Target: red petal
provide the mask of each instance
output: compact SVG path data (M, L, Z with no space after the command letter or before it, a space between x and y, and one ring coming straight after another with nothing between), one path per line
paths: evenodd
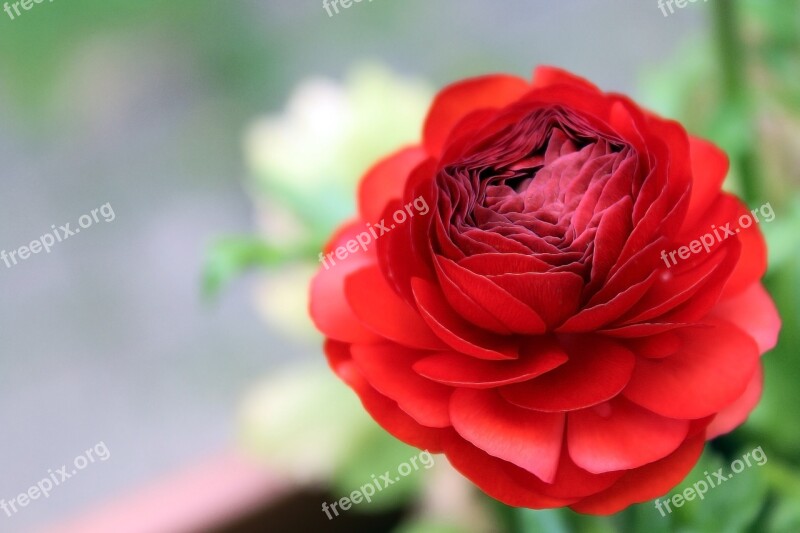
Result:
M708 141L690 135L690 154L693 178L692 189L688 212L683 225L687 227L694 227L720 194L722 185L727 175L729 168L729 161L727 155L715 145Z
M691 266L687 264L679 264L675 270L663 270L648 291L623 319L622 324L634 324L652 321L687 302L702 316L707 314L708 307L717 301L720 292L738 257L738 250L723 243L723 247L713 250L711 254L698 257ZM688 318L681 314L681 318L689 322ZM700 300L704 301L705 305L700 304ZM705 294L706 298L698 297Z
M540 413L523 409L507 403L494 391L471 389L457 389L453 394L451 400L451 417L454 429L463 437L479 448L491 455L509 462L532 473L545 482L552 482L555 476L562 444L565 418L563 414Z
M327 337L344 342L374 342L381 339L366 328L352 310L345 297L345 277L366 265L375 262L372 254L353 254L344 261L321 268L311 282L310 314L317 328ZM341 228L326 248L326 252L355 235L356 229L360 226L357 221Z
M760 364L744 392L739 398L719 412L713 420L707 427L706 432L706 439L711 439L729 432L743 423L756 406L761 396L763 385L763 373Z
M604 211L598 225L594 243L594 255L592 263L590 291L595 286L599 286L606 278L611 269L619 257L625 243L632 231L630 217L632 202L631 197L625 197Z
M624 389L631 377L635 362L635 356L617 341L597 336L580 336L575 338L571 344L565 347L569 357L568 361L554 370L530 381L518 384L506 386L500 389L502 396L515 405L529 409L550 412L570 411L584 408L604 402L614 397Z
M682 340L673 332L666 332L664 333L638 338L627 340L626 345L635 355L653 359L659 359L675 354L682 346Z
M781 321L774 303L772 299L761 283L754 283L746 290L735 296L722 299L712 311L711 316L731 322L750 335L757 343L762 354L775 347L781 327Z
M423 349L442 350L447 347L430 329L421 318L418 312L400 298L389 286L377 265L373 264L356 271L347 277L344 288L347 300L354 313L365 326L382 337L406 346Z
M489 75L466 80L455 83L442 90L435 98L425 122L423 137L425 147L431 155L439 155L454 127L459 121L471 112L483 108L501 108L517 100L530 89L530 85L523 79L507 75Z
M570 457L565 439L562 447L556 475L552 483L544 483L529 472L508 463L504 464L504 470L514 479L520 483L547 496L555 498L566 498L570 499L583 498L607 489L625 473L623 472L611 472L600 474L592 474L577 466Z
M542 337L525 345L519 359L506 361L485 361L453 352L446 352L432 355L419 360L413 365L415 371L431 380L448 385L476 388L488 388L525 381L549 371L566 362L568 358L556 342Z
M357 393L365 409L378 424L395 437L408 444L435 453L442 451L441 441L445 430L429 428L420 425L393 402L373 389L369 385L360 374L354 363L349 362L342 371L348 376L347 382Z
M759 355L758 348L754 341L740 329L727 322L715 321L710 328L683 328L675 330L684 344L675 354L660 360L639 359L630 382L622 394L639 405L666 417L692 419L701 418L718 412L741 395L756 370Z
M628 339L637 338L661 334L678 328L691 326L695 324L675 322L677 323L667 322L662 323L646 323L630 325L617 328L607 329L601 330L602 333L611 337Z
M378 345L352 345L351 350L352 358L371 386L384 395L397 402L400 408L422 425L442 428L450 426L449 409L448 405L452 389L425 379L412 370L412 366L424 353L390 344L380 344Z
M511 329L469 295L444 272L440 264L443 258L435 257L435 263L439 285L447 301L456 313L465 320L483 329L502 335L511 334ZM482 282L488 282L484 278Z
M697 291L688 299L672 310L652 321L672 323L696 323L706 318L719 300L732 272L735 268L741 253L741 244L737 241L730 241L722 243L718 252L724 256L723 260L711 275L706 278Z
M600 473L619 470L630 470L666 457L680 446L686 437L689 427L689 422L685 420L668 419L646 410L622 398L618 398L591 408L568 413L568 442L570 455L577 465L593 473Z
M741 254L739 262L728 280L723 293L726 296L738 294L763 277L767 269L767 249L765 240L758 224L753 219L751 227L737 231L737 237L741 245ZM737 199L737 222L730 227L736 227L744 217L752 217L752 214L744 204Z
M444 342L457 351L482 359L495 360L514 359L518 357L518 343L512 339L496 336L477 329L459 317L445 301L444 297L439 289L429 282L420 278L412 278L412 288L417 304L423 318L431 328Z
M599 328L618 318L634 305L653 284L658 276L658 272L653 272L650 276L639 282L632 285L612 298L611 300L585 308L558 327L556 331L567 333L595 331Z
M323 349L330 367L340 378L347 382L345 375L348 374L344 370L346 364L351 362L350 348L349 344L327 339L324 343Z
M427 155L421 147L408 147L398 151L382 160L369 169L361 181L358 192L359 210L362 220L373 222L379 221L387 204L392 200L401 199L403 195L405 185L412 170L426 159Z
M588 91L601 92L598 88L590 82L565 70L556 67L548 66L539 66L534 70L533 81L533 88L541 88L548 87L552 85L572 85Z
M661 460L628 472L623 476L611 487L605 491L582 500L570 506L574 510L581 513L600 515L608 515L618 512L635 503L640 503L663 495L683 480L696 463L703 449L704 441L702 434L689 439L679 448L669 456Z
M728 193L721 193L694 226L684 226L676 239L676 246L687 245L693 240L708 237L714 241L714 249L720 245L717 235L721 238L723 243L737 239L741 247L741 254L735 269L728 279L723 294L727 296L739 293L761 278L766 271L767 259L766 245L758 224L754 221L752 214L739 199ZM736 235L731 236L722 230L726 227ZM741 228L741 222L752 224L747 228Z
M551 328L559 325L575 313L579 305L581 292L584 286L582 278L576 274L569 272L555 272L541 273L532 272L521 274L506 274L486 276L492 281L535 311Z
M574 502L575 498L569 499L550 497L543 494L534 483L519 482L516 477L509 474L507 470L515 467L482 451L457 435L447 434L443 439L445 453L453 467L474 483L489 496L508 505L536 509L560 507ZM532 480L537 480L532 475L528 474Z
M539 315L528 306L500 287L485 277L476 274L458 265L449 259L441 257L437 257L436 267L446 295L451 294L455 289L467 296L473 303L473 307L478 307L491 315L494 319L502 324L510 332L528 334L540 334L545 332L546 326ZM452 284L451 291L446 290ZM482 326L481 321L476 324ZM450 298L452 305L454 299Z

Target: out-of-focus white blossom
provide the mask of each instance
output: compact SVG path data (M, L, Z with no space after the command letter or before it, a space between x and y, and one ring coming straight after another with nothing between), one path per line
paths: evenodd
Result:
M245 146L247 160L255 179L254 197L260 231L268 243L288 248L307 242L318 243L340 223L355 213L354 190L364 173L377 161L406 145L420 142L422 124L433 93L427 84L400 76L385 67L373 64L356 66L341 83L331 79L315 78L302 82L290 97L284 112L258 119L247 132ZM296 259L292 264L272 271L257 292L257 308L267 320L283 332L292 335L316 335L307 314L308 284L316 263L307 268Z

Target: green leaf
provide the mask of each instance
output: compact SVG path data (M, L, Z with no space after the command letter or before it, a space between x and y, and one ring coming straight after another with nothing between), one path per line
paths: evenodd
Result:
M529 532L570 533L575 530L570 528L562 510L555 509L541 510L522 509L518 509L519 517L520 531Z
M771 272L781 269L795 258L800 248L800 202L800 197L796 197L792 202L787 204L787 208L777 215L773 222L762 224L762 230L767 241L769 254L769 268Z
M435 521L421 519L416 521L406 523L395 529L393 533L470 533L469 531L457 526L451 524L447 524Z
M731 464L742 457L754 448L743 449L728 460L707 448L700 460L683 482L663 497L659 498L664 508L664 513L672 517L675 525L673 530L688 533L716 533L720 531L746 531L755 521L761 511L766 499L767 485L764 469L750 456L751 466L747 467L743 462L744 469L738 473L733 472ZM677 495L684 495L689 488L691 500L683 500L679 508L669 501ZM651 501L650 505L653 515L653 520L661 520L660 512L655 508L655 503ZM721 468L725 481L719 481L714 474ZM697 491L702 490L705 485L706 489L701 499ZM763 450L768 458L769 450Z
M248 269L256 267L272 267L288 261L297 257L299 253L271 245L254 236L239 236L237 237L225 237L212 244L208 251L203 269L202 282L203 293L206 298L212 298L218 295L221 289Z
M775 498L768 521L768 526L765 530L777 533L795 533L800 530L800 507L797 502L800 502L800 471L786 464L782 464L774 459L765 464L765 474L775 494Z

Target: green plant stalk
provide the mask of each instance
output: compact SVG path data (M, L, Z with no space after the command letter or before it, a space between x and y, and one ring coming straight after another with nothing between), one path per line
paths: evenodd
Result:
M738 170L744 200L749 205L753 205L761 199L760 183L757 177L757 154L755 148L754 122L751 111L752 104L748 89L746 66L745 46L742 40L738 0L715 0L712 4L712 9L718 57L720 61L722 78L722 92L724 100L723 108L734 110L738 115L739 120L747 133L747 138L741 149L732 155L733 162Z

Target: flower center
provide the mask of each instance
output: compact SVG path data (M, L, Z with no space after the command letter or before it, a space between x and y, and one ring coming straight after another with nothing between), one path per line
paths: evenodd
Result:
M437 178L440 194L440 212L444 220L449 220L448 234L465 255L497 252L533 254L558 270L563 268L584 274L591 261L594 237L603 214L608 208L632 196L636 161L633 148L619 139L596 131L578 115L554 107L538 110L511 124L486 139L478 140L460 160L443 168Z

